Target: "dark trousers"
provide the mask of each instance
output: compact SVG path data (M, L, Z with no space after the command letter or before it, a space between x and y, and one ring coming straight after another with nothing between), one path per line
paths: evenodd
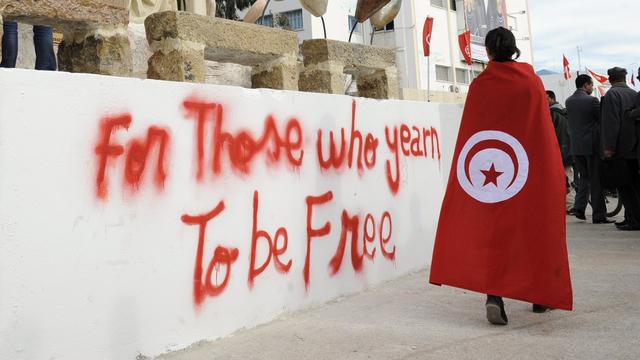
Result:
M595 155L578 155L574 157L574 165L577 172L577 190L574 207L577 212L585 212L587 204L590 199L593 212L593 220L602 220L606 219L606 205L600 179L600 159Z
M632 226L640 226L640 168L637 159L630 159L615 163L621 168L618 173L623 174L627 177L626 181L622 181L618 188L620 200L623 204L625 211L625 220Z
M33 26L34 35L33 39L36 55L36 60L35 69L40 70L56 70L57 66L53 46L53 32L51 27L41 26L36 26ZM2 59L0 67L9 68L15 68L18 54L18 26L16 22L8 21L3 23L2 54Z

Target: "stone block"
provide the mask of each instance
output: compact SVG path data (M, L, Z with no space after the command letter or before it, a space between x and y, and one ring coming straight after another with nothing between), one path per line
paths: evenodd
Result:
M96 28L103 25L112 26L127 25L129 20L129 0L24 0L20 1L12 0L0 0L0 12L6 20L15 20L26 23L51 26L58 29L75 30L91 28Z
M399 85L397 77L397 72L395 68L392 69L378 70L370 74L362 74L356 77L357 87L359 96L364 97L378 99L399 99Z
M336 94L344 94L344 75L334 71L318 69L306 70L301 72L299 80L299 91Z
M151 79L158 79L174 81L204 83L206 78L206 68L203 59L203 50L194 48L180 47L167 52L157 52L153 54L149 60L148 65L149 66L147 76Z
M204 68L204 59L223 63L231 63L253 67L252 76L253 86L281 89L297 89L298 72L295 60L298 52L297 35L293 32L240 22L183 12L168 11L150 15L145 21L147 39L154 53L153 57L157 63L161 56L170 56L175 50L192 49L203 49L203 55L198 64L192 63L193 67ZM150 69L147 77L168 80L176 78L173 74L157 72L152 73ZM205 81L197 76L195 81Z
M302 52L304 59L304 70L300 76L299 87L302 91L325 92L325 93L344 94L343 85L338 86L338 79L342 79L344 73L353 75L358 83L358 96L369 97L383 99L399 97L398 79L395 53L393 49L322 39L304 40L302 47Z
M252 73L252 88L266 88L288 90L298 90L298 67L295 58L287 58L282 60L278 60L254 67Z
M372 70L382 69L396 65L396 59L394 49L345 42L333 40L319 39L313 39L303 41L302 50L305 67L330 61L338 62L344 65L345 71L352 72L356 72L359 70L374 69Z
M58 67L60 71L101 74L105 75L126 76L130 76L132 71L130 43L126 29L118 28L120 29L105 29L93 30L88 32L72 33L65 33L63 39L58 48Z

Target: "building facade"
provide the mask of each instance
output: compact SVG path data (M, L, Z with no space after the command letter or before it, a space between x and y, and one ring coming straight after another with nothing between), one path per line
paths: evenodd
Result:
M352 38L352 42L395 48L400 80L401 93L404 99L426 100L428 87L431 91L431 99L439 101L454 101L463 99L473 78L484 69L485 63L477 60L470 66L465 63L458 44L458 34L464 26L465 16L458 12L458 7L463 7L463 0L403 0L400 12L394 21L381 29L373 29L369 22L357 25ZM322 20L313 16L301 6L298 0L272 0L261 23L268 25L285 26L298 33L299 40L324 37ZM514 33L518 41L518 45L522 52L521 61L533 63L533 57L528 0L505 0L506 24ZM353 24L357 0L330 0L325 17L327 38L337 40L348 41L351 28ZM435 18L431 42L431 55L429 60L423 56L422 41L423 24L428 16Z

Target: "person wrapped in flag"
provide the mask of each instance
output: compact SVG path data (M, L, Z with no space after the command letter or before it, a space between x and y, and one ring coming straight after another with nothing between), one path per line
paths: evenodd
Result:
M544 312L549 309L572 310L573 301L566 242L564 171L548 108L544 86L531 65L514 61L520 54L513 33L503 27L488 32L485 43L490 61L485 71L471 84L466 103L455 150L453 164L440 216L430 272L429 282L436 285L446 285L487 294L486 313L488 321L493 324L506 325L508 321L502 297L533 303L533 312Z

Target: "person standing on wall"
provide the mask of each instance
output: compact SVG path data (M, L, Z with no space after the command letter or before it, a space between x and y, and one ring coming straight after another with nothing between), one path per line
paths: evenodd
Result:
M636 132L636 121L629 116L635 104L637 93L628 86L626 80L627 73L626 69L615 67L608 70L609 80L613 86L602 99L602 122L601 126L603 145L604 159L610 163L610 167L614 174L620 198L624 206L625 212L625 221L617 228L625 231L635 231L640 230L640 177L637 152L638 140Z
M33 38L36 56L35 70L47 70L54 71L58 68L53 47L53 31L51 27L34 25L33 30L34 35ZM15 68L18 54L18 24L13 21L8 21L3 23L3 29L4 33L2 39L2 59L0 63L0 67L7 68Z
M531 65L513 61L520 53L513 33L503 27L488 32L485 42L490 64L472 83L467 98L454 154L454 160L439 220L429 278L430 284L447 285L487 294L485 306L487 319L491 324L506 325L508 321L502 297L534 303L532 310L538 313L553 309L573 310L573 298L566 243L565 185L563 164L555 136L544 87Z
M557 102L555 93L550 90L546 90L547 99L550 109L551 118L560 149L563 164L565 171L565 178L567 190L566 203L566 207L567 213L574 214L574 197L572 188L570 184L574 181L573 170L573 162L570 149L571 145L568 123L568 114L566 109L561 104Z
M577 77L575 82L577 90L566 100L566 104L569 118L569 130L572 141L571 146L571 152L573 156L577 173L577 191L574 209L574 215L581 220L586 220L585 210L590 199L593 211L592 220L594 224L604 224L613 223L606 218L606 204L601 183L601 164L599 151L600 147L600 122L601 110L599 100L592 96L594 85L590 76L583 74Z

